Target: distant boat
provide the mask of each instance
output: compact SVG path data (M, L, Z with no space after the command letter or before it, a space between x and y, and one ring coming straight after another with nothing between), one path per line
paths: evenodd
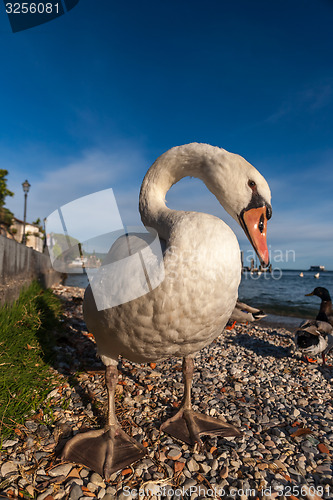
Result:
M319 271L318 274L317 272L314 276L314 278L319 279L320 275Z
M303 278L304 277L304 273L302 271L299 275L299 277Z
M87 258L76 257L72 262L70 262L68 266L71 268L73 268L84 267L84 263L85 265L87 261Z
M309 270L309 271L313 271L311 272L315 271L320 272L318 271L324 272L325 270L325 266L319 265L321 266L311 266Z

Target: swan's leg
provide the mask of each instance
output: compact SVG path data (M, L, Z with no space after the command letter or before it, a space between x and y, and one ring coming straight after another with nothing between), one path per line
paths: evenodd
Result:
M213 418L201 413L193 411L191 401L191 390L194 367L194 362L192 357L188 356L183 359L184 395L180 410L176 414L161 425L161 429L176 438L193 445L197 443L202 446L200 435L218 435L227 437L241 435L240 431L233 426L219 419Z
M108 417L107 424L104 429L91 431L77 435L67 442L62 455L62 459L65 460L82 464L92 469L108 479L112 473L140 459L146 454L146 450L134 439L128 435L122 430L115 413L115 391L118 378L116 363L106 367L105 379L108 395Z

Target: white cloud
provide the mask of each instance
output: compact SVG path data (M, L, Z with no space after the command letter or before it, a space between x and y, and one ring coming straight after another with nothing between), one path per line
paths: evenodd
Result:
M131 178L136 176L138 170L144 169L145 162L140 151L129 148L122 151L105 151L89 150L82 152L79 158L68 162L64 165L58 165L49 170L40 170L40 178L34 174L34 180L30 179L31 187L28 197L28 213L27 217L30 222L38 217L42 218L46 217L59 207L83 196L108 188L114 188L117 193L117 185L121 186L126 180L131 190ZM19 218L23 218L23 190L17 174L8 185L15 193L15 198L7 198L6 206Z
M270 123L276 123L285 118L293 115L294 116L300 114L301 112L314 113L323 109L332 103L333 91L333 79L325 79L327 80L309 83L302 88L296 90L281 103L279 108L265 119L265 122Z

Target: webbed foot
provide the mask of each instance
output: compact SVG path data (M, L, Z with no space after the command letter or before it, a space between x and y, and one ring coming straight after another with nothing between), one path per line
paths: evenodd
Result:
M160 429L174 437L191 445L195 445L197 442L202 447L201 435L222 436L226 437L239 436L242 434L236 427L220 419L211 417L201 413L193 411L192 409L180 409L176 414L161 425Z
M90 431L76 435L70 440L66 444L62 454L62 459L68 461L84 465L94 470L106 479L110 478L111 474L119 470L144 457L146 453L145 448L134 439L124 432L118 424L112 426L108 426L104 429Z

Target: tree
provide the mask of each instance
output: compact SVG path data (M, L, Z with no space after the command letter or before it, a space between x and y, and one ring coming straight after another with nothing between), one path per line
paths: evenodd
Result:
M4 229L5 235L9 228L12 223L13 213L9 209L5 208L5 198L8 196L14 196L14 193L7 188L7 180L6 176L8 175L8 171L4 169L0 169L0 234Z
M1 207L5 205L5 198L8 196L14 196L14 193L7 188L7 181L6 176L8 175L8 171L4 169L0 169L0 205Z
M45 233L45 231L41 223L41 219L39 218L36 219L36 220L32 222L33 225L38 226L39 231L41 234L41 236L42 238Z

